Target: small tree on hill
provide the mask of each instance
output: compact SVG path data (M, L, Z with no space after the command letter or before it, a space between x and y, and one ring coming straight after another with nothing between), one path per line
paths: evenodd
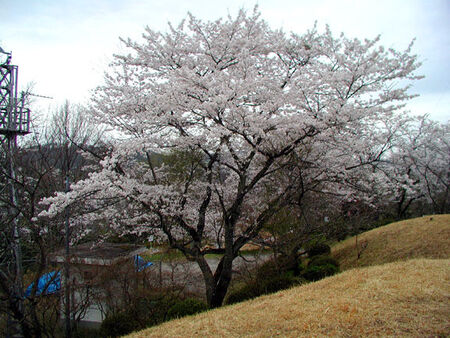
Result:
M102 163L103 169L74 185L71 193L61 193L47 200L50 206L46 215L55 215L72 202L85 206L88 212L79 219L87 223L104 216L110 220L110 231L159 236L199 265L204 278L208 303L212 307L221 306L232 277L233 262L243 245L257 236L265 223L278 211L298 195L299 188L306 180L317 183L314 189L348 198L357 191L357 182L352 180L352 173L380 159L389 147L393 127L401 122L396 113L411 96L406 93L407 87L393 88L399 79L418 79L413 73L419 65L409 48L404 53L378 47L378 39L361 41L340 36L336 39L328 29L321 35L315 28L303 35L289 34L271 29L256 10L249 15L243 9L236 17L212 22L202 22L191 15L166 33L146 29L143 43L123 40L131 54L117 55L103 86L99 87L93 99L93 112L98 120L120 131L127 136ZM151 160L151 153L174 154L182 154L183 163L175 168L166 164L156 166ZM213 271L204 256L211 251L223 253L217 268ZM206 245L215 242L215 248Z

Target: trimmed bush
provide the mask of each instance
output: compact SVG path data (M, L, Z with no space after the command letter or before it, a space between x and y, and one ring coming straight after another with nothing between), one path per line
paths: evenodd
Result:
M308 265L301 275L304 278L310 281L316 281L335 274L339 271L339 265L337 261L331 257L324 255L316 256L311 259L308 263Z
M301 283L299 279L293 276L293 272L289 272L282 275L268 279L263 282L260 287L261 294L267 294L276 292L285 289L289 288L294 285L297 285Z
M168 313L171 307L176 304L177 300L174 296L170 295L161 296L149 295L135 300L135 302L119 313L108 315L102 323L101 327L101 331L104 337L117 337L137 330L156 325L168 320Z
M171 307L177 302L177 298L174 296L169 294L164 296L156 296L144 298L140 299L136 305L136 312L140 314L142 318L142 321L145 327L157 325L167 320L168 320L168 312Z
M260 287L255 283L251 282L235 290L233 290L229 292L225 301L225 304L232 304L255 298L261 295Z
M278 269L277 263L272 259L265 262L260 266L257 269L256 274L256 278L257 280L266 279L274 277L279 276L280 273Z
M278 258L277 263L280 268L281 272L292 271L296 271L298 263L297 257L295 256L288 256L284 255L279 257Z
M339 267L339 265L338 261L330 256L326 255L321 255L319 256L314 256L308 263L307 267L313 266L330 264Z
M288 272L292 272L297 277L303 268L301 264L301 260L297 260L297 258L292 256L279 256L276 260L272 259L267 261L257 268L256 275L256 280L266 280L278 277L282 274L284 274Z
M72 337L75 338L104 338L105 336L100 329L100 328L77 327L75 331L76 332L72 332Z
M167 319L181 318L182 317L195 314L200 312L207 311L207 305L203 302L197 299L193 298L186 298L188 299L178 301L168 310L167 315Z
M312 257L322 255L328 255L331 253L331 249L330 246L324 243L315 243L314 245L310 247L307 251L308 255L308 257Z
M297 272L299 272L295 275L300 275L306 268L302 261L299 259L297 266Z
M101 325L101 331L103 336L108 337L119 337L123 335L127 334L136 330L142 328L134 315L131 311L125 311L121 312L107 316L103 321Z
M294 285L300 285L303 281L301 278L295 277L293 271L289 271L281 275L279 274L276 276L271 276L268 278L261 278L256 281L248 283L237 289L232 291L228 294L226 299L225 304L232 304L244 301L255 298L262 295L267 294L273 293L281 290L286 289Z
M309 267L306 270L302 275L304 278L310 281L317 281L326 277L331 276L339 272L339 268L334 265L328 264L324 265L320 265Z

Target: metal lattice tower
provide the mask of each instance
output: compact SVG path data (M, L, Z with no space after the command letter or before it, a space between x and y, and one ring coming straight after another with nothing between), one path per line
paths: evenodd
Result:
M30 110L24 107L25 101L25 94L19 99L17 95L18 91L18 66L11 64L11 53L4 52L0 47L0 57L6 56L6 61L0 61L0 133L4 138L1 143L6 155L6 180L9 193L8 210L8 214L10 221L9 225L2 224L1 231L10 236L10 247L14 269L9 279L11 284L11 294L15 300L15 311L24 314L23 273L20 234L18 220L18 199L15 185L16 181L14 159L17 146L17 136L30 133ZM7 331L11 331L16 333L20 336L23 334L21 325L18 320L12 321L8 318Z
M18 66L10 64L11 60L11 53L6 53L0 47L0 54L6 54L7 58L6 61L0 64L0 134L6 135L8 137L14 137L17 135L23 135L30 132L30 110L24 107L25 96L18 98L18 88Z

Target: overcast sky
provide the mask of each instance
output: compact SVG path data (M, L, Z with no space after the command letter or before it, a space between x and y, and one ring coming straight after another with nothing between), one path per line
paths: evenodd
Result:
M54 97L54 100L36 99L35 109L45 110L54 109L66 99L73 103L84 103L89 97L89 91L101 83L103 74L114 53L123 50L118 37L139 40L146 25L155 30L166 30L168 21L176 24L185 17L188 11L202 20L213 20L230 14L234 17L240 8L252 9L257 2L264 19L274 28L301 33L312 27L316 20L321 31L327 23L335 35L344 32L348 37L373 38L381 33L381 44L398 49L405 49L413 38L417 38L412 52L419 55L423 65L419 72L427 77L415 84L411 91L421 95L409 104L409 109L416 114L429 113L432 118L445 122L450 118L450 0L440 0L267 0L252 1L236 0L208 1L195 0L0 0L1 15L0 24L0 45L4 50L13 52L13 64L19 65L19 85L24 88L28 83L35 83L33 93Z

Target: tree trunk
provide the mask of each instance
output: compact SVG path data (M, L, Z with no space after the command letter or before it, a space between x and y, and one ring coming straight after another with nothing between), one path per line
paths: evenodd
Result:
M209 307L211 307L211 301L213 297L215 290L215 284L214 277L210 268L204 256L201 256L197 257L196 261L199 266L202 273L205 285L207 302Z
M230 284L232 277L232 264L235 257L229 257L225 254L222 258L217 268L214 276L215 284L214 292L209 305L212 308L216 308L222 306L224 300Z
M234 258L226 257L226 254L220 261L218 266L214 274L214 276L205 258L202 256L197 259L197 262L202 272L204 280L206 291L206 295L207 301L209 308L216 308L222 306L224 300L230 284L232 277L232 263Z

